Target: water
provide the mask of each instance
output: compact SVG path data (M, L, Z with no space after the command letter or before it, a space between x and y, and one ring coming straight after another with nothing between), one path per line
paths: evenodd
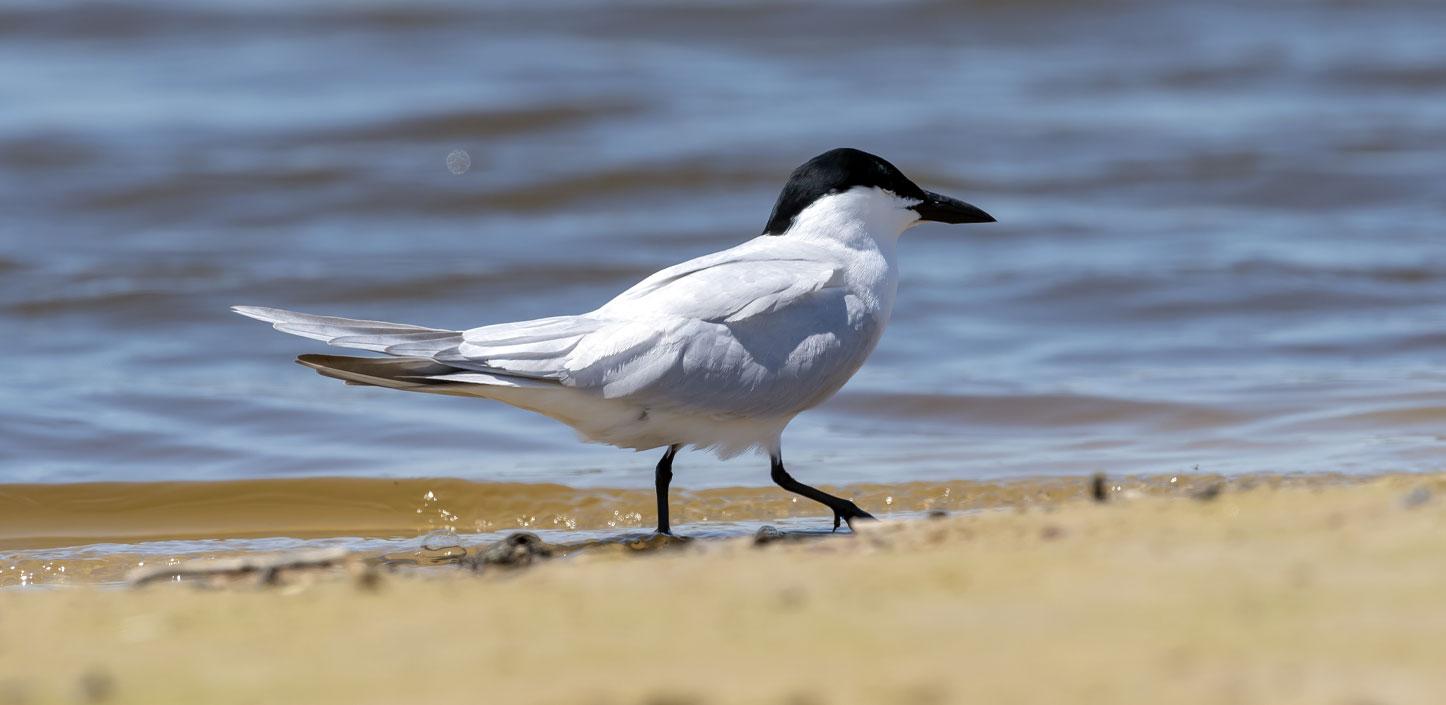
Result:
M444 477L605 491L650 487L653 456L581 444L553 421L485 402L341 386L289 363L315 346L226 312L238 302L454 328L586 310L658 268L756 235L788 170L824 149L847 144L883 154L925 186L973 201L999 218L997 226L922 226L904 237L897 313L877 353L837 399L795 421L784 438L791 468L808 483L898 483L1085 473L1426 471L1446 466L1446 74L1446 4L1423 2L1230 2L777 4L773 3L532 2L522 9L464 2L141 0L123 3L0 2L0 314L8 354L0 388L0 483L235 481L308 477ZM689 489L767 486L763 459L720 463L694 453L679 458L677 485ZM79 484L128 496L136 487Z

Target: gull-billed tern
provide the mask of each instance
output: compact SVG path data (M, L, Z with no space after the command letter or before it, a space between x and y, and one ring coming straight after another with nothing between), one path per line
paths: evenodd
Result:
M276 330L337 345L387 354L387 358L304 354L297 361L330 378L407 391L488 398L545 415L573 427L584 439L638 450L666 448L655 473L659 533L670 533L667 496L675 453L683 446L710 449L725 459L755 447L769 452L772 480L783 488L828 506L838 522L873 518L854 503L798 482L783 468L780 434L796 415L827 400L849 380L875 348L890 317L898 282L896 244L904 231L921 222L984 223L995 219L971 204L922 189L886 160L856 149L839 148L814 157L790 174L761 235L731 248L660 270L591 312L457 330L297 313L274 308L239 306L234 311L272 324Z

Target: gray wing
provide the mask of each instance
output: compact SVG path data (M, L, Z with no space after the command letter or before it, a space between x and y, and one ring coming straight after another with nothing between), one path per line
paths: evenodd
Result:
M581 339L564 361L564 378L569 385L600 390L605 397L629 399L647 407L729 416L786 415L816 405L843 385L871 351L879 332L876 318L859 313L865 307L843 287L843 268L805 245L777 246L774 239L763 252L740 248L659 272L592 314L608 321L604 328Z
M772 240L753 242L660 271L592 313L485 326L462 331L306 314L259 307L234 307L238 313L272 323L275 329L341 346L436 361L457 369L552 382L651 407L732 416L794 413L819 402L841 387L872 349L879 333L874 318L858 315L859 303L840 286L843 271L806 247Z

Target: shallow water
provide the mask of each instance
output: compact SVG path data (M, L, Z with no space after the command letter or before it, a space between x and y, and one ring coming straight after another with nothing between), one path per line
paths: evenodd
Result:
M485 402L343 387L289 363L315 346L226 312L237 302L452 327L587 310L655 269L756 235L788 170L814 153L845 143L883 154L927 186L971 200L1000 218L997 226L916 228L902 243L903 280L894 321L870 363L832 403L795 421L784 440L794 474L811 483L913 482L1079 473L1434 470L1446 465L1446 42L1446 4L1406 2L951 3L900 2L882 6L725 2L681 8L655 2L536 2L521 10L477 3L224 0L138 0L124 4L9 2L0 7L0 325L9 347L0 379L0 483L232 481L312 476L431 477L645 491L655 457L580 443L554 422ZM768 485L761 458L720 463L693 453L679 458L677 485L685 490ZM471 169L453 174L447 156L466 150ZM545 515L527 499L510 511Z
M0 588L123 582L132 570L249 553L336 547L396 564L451 564L466 551L495 542L516 531L529 531L569 551L591 550L654 537L653 494L645 489L578 489L556 484L499 484L444 478L397 479L323 477L175 483L68 483L0 486ZM883 520L914 519L939 512L1039 509L1088 496L1095 490L1093 478L1052 477L988 481L963 480L856 485L826 488L853 498ZM828 535L834 528L812 503L764 486L674 491L671 504L675 534L695 541L750 535L766 524L792 534ZM1355 476L1326 473L1219 476L1206 474L1120 476L1100 486L1109 501L1126 501L1143 493L1192 499L1249 487L1349 482Z

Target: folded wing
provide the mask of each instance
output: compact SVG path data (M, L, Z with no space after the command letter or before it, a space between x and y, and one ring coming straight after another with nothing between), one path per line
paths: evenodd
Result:
M765 250L751 243L660 271L591 313L485 326L462 331L304 314L260 307L235 307L236 312L271 323L275 329L337 345L437 363L445 367L427 369L423 377L453 383L495 384L497 379L523 379L591 391L604 397L633 400L645 408L699 411L729 416L791 412L811 396L827 396L848 377L873 345L850 315L840 269L803 246L778 246L775 238ZM833 367L841 372L836 385L829 373Z

